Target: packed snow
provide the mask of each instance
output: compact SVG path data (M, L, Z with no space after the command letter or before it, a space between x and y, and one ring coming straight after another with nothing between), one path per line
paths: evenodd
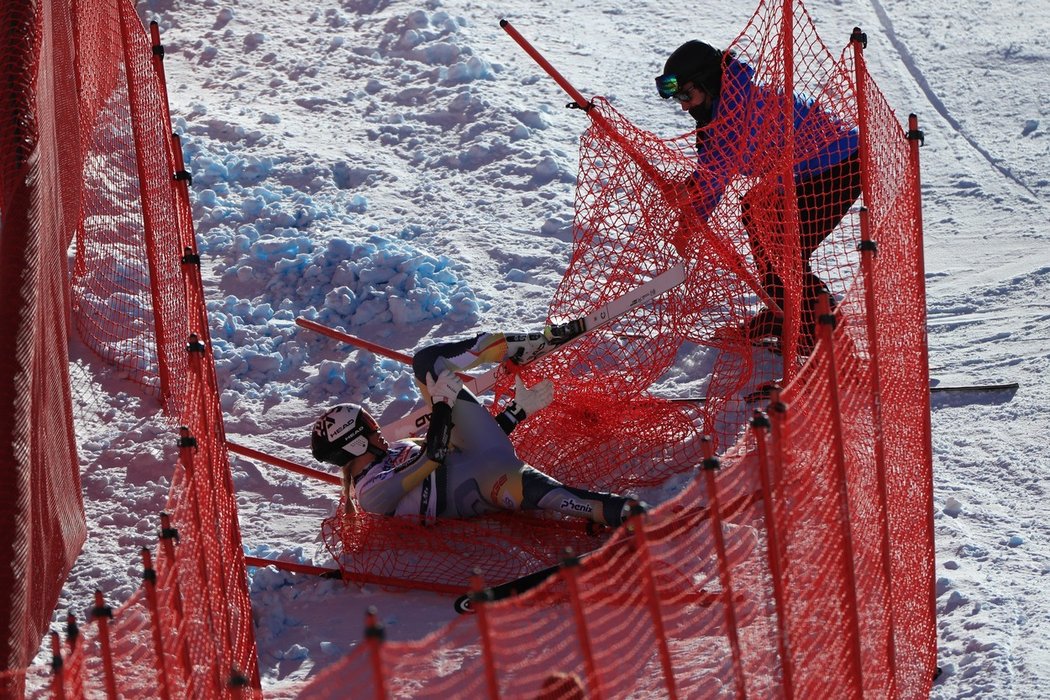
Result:
M160 23L172 112L193 177L192 198L229 439L308 465L308 427L319 410L336 401L365 402L384 421L402 416L419 398L410 375L400 363L357 351L295 326L294 317L304 315L408 352L427 341L483 329L539 328L568 259L579 136L588 123L582 111L565 109L567 96L498 26L506 17L585 95L602 94L635 123L662 136L676 136L691 127L676 105L657 99L652 82L668 53L689 37L724 46L743 30L754 6L708 0L689 3L430 0L420 4L399 0L154 0L140 3L140 15ZM868 66L902 122L914 111L926 136L922 156L931 375L940 384L1020 382L1018 391L933 395L939 666L932 697L1043 697L1050 680L1050 461L1045 448L1050 400L1050 250L1047 246L1050 64L1050 4L967 0L808 1L807 10L836 55L857 25L868 34ZM175 440L152 395L122 378L81 347L73 348L73 364L84 494L91 533L54 614L56 630L71 610L81 618L96 588L118 605L140 584L139 547L153 546L176 457ZM418 639L439 629L455 615L447 597L356 586L264 568L249 573L265 695L284 697L360 643L367 607L377 606L390 640ZM336 488L236 456L233 466L245 552L260 557L329 565L318 530L339 499ZM663 388L678 395L693 394L705 379L687 350Z

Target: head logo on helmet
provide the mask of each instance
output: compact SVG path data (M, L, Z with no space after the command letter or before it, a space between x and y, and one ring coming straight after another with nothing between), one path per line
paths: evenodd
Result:
M341 404L330 409L320 416L313 426L311 444L313 456L320 461L341 466L353 458L361 456L369 452L369 436L378 431L378 423L361 407L354 404Z

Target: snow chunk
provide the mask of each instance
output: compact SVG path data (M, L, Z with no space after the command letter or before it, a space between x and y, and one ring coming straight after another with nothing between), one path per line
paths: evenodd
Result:
M962 512L963 508L962 503L953 497L949 497L946 502L945 506L942 510L947 515L954 518L959 516Z

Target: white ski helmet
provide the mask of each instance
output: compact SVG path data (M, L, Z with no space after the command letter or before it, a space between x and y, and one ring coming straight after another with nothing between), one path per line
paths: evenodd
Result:
M369 450L369 436L379 431L379 426L373 417L359 405L347 403L338 405L328 410L317 419L312 430L311 449L315 459L338 466L342 466L352 459L366 454Z

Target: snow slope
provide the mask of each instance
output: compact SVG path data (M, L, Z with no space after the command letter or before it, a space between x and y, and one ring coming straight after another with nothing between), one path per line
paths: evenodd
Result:
M690 128L676 106L655 98L651 82L670 50L689 37L726 45L745 25L753 6L702 0L683 8L664 3L438 0L323 0L303 5L275 0L157 0L141 3L140 14L161 24L172 110L193 175L194 202L229 437L276 455L307 463L307 429L318 410L334 401L364 401L387 419L404 413L418 396L404 368L316 337L293 324L296 314L346 320L358 334L410 351L426 340L482 328L539 326L568 256L578 138L587 119L497 25L506 17L585 95L602 94L640 126L670 137ZM868 34L867 62L901 119L916 112L927 137L922 150L931 366L940 382L1019 381L1017 393L936 395L933 408L940 662L944 670L933 697L1039 697L1050 678L1050 515L1047 498L1050 337L1047 162L1050 82L1050 8L1046 3L874 0L869 5L812 0L807 7L826 43L837 53L858 25ZM176 451L152 400L75 347L76 397L86 405L78 426L91 534L55 613L56 625L87 607L96 587L118 603L139 584L138 547L152 544ZM447 600L431 594L399 593L259 570L251 582L266 695L293 696L296 688L360 641L366 607L377 605L391 639L415 639L437 630L454 615ZM234 467L244 542L250 554L324 564L318 525L336 506L334 489L237 457ZM681 369L668 378L668 390L687 394L705 379ZM384 299L363 299L365 286L387 286Z

